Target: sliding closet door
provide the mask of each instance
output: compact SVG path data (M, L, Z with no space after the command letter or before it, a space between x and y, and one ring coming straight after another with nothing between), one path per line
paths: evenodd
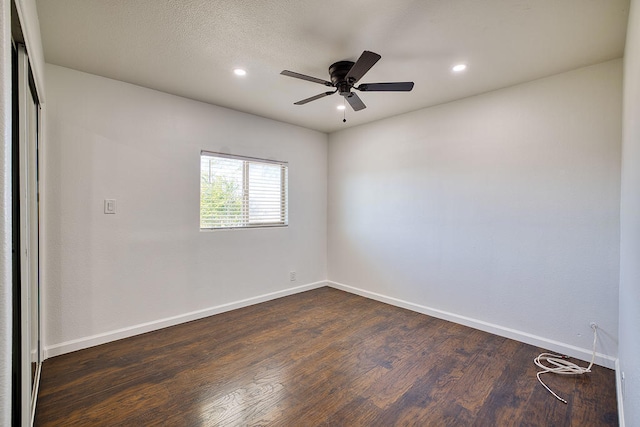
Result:
M34 410L40 366L40 340L39 261L38 164L39 105L29 67L29 60L24 46L18 45L18 110L19 154L18 165L20 222L19 226L20 268L20 338L21 352L20 381L21 421L22 425L30 425Z

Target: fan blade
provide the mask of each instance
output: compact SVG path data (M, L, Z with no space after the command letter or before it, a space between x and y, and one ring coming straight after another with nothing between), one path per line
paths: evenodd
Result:
M310 97L294 103L294 105L302 105L307 103L324 97L332 94L336 92L334 91L327 91L329 92L322 93L315 96Z
M279 74L283 75L308 81L321 84L328 86L334 86L331 82L317 78L298 73L286 70L284 70Z
M364 51L362 54L346 75L346 81L353 84L360 80L382 56L370 51Z
M357 95L357 94L351 92L347 95L343 95L355 112L363 109L367 107L366 106L362 101Z
M355 88L356 89L362 91L412 91L414 84L413 82L390 82L388 83L374 83L362 84Z

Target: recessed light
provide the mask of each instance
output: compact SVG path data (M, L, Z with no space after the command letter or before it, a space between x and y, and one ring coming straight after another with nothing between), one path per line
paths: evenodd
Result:
M243 69L239 68L237 68L233 70L234 74L238 76L244 76L248 73Z
M467 67L467 65L465 64L458 64L452 67L452 71L456 72L460 72L465 70Z
M339 110L345 110L346 106L345 108L345 105L338 105L336 108Z

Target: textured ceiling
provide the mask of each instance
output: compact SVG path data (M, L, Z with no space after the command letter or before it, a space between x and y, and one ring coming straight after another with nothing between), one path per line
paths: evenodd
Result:
M37 4L45 56L47 62L322 131L329 132L620 57L623 53L629 1L624 0L291 0L39 0ZM292 105L296 101L326 91L324 86L279 75L285 69L329 80L328 65L340 60L356 60L364 49L374 51L383 57L360 82L415 81L414 91L407 93L357 93L368 107L358 112L346 109L347 124L335 107L342 104L342 97L336 94L302 106ZM450 67L460 62L468 63L468 70L455 76ZM240 79L231 72L236 67L246 68L248 75Z

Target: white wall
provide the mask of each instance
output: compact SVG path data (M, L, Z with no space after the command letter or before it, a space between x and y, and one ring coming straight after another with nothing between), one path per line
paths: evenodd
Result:
M45 194L48 202L45 214L45 318L44 345L49 356L289 293L290 287L325 285L326 271L326 199L327 135L310 130L47 64L46 75L48 96L47 109ZM289 161L289 227L283 228L199 232L199 159L200 149ZM103 202L107 198L117 199L117 215L103 215ZM289 282L290 270L297 271L297 281Z
M331 134L329 146L328 253L328 278L337 286L389 302L588 359L592 337L589 321L597 321L602 336L597 350L607 356L597 361L611 367L617 355L621 109L621 60L616 60Z
M12 105L11 88L11 20L10 0L0 0L0 148L0 315L0 425L7 426L11 424L11 406L12 330L12 251L11 194L11 131L12 127L11 118Z
M619 394L619 403L624 403L624 417L627 425L632 426L640 425L640 359L640 175L640 1L632 0L631 4L625 53L624 82L624 100L622 164L620 280L619 357L619 377L623 371L625 375L624 400Z

